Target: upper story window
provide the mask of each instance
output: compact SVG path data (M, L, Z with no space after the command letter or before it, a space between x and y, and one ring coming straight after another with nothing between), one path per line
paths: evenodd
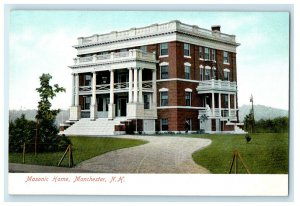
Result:
M165 65L160 67L161 69L161 79L168 79L169 78L168 73L169 68L168 65Z
M168 43L161 43L160 46L160 55L163 56L168 55Z
M200 81L203 81L204 79L204 69L202 65L200 65Z
M147 46L141 46L140 49L141 51L146 52L147 52Z
M191 106L191 94L193 94L189 91L185 91L185 106Z
M200 46L199 49L199 58L202 59L204 58L203 53L203 47Z
M212 71L212 79L216 79L216 67L213 66Z
M192 67L188 66L185 66L185 79L190 79L190 68Z
M168 73L169 69L169 64L167 62L163 62L161 63L160 64L160 79L168 79L169 77Z
M160 100L160 104L161 102L160 106L168 106L168 91L163 91L161 92L160 93L160 98L161 96Z
M226 51L224 51L223 54L223 59L225 64L229 64L229 53Z
M84 86L90 86L91 84L91 75L89 74L85 75L84 76Z
M224 81L230 81L230 70L228 69L224 69Z
M215 61L216 61L216 50L214 49L212 49L212 60Z
M205 69L205 77L204 75L205 80L210 80L211 78L211 68L208 66L206 66Z
M206 60L210 60L210 49L209 48L205 48L204 55L204 59Z
M144 109L150 109L150 94L144 94Z
M184 56L190 56L190 44L186 43L184 43Z
M185 79L189 79L192 77L190 76L191 70L191 64L187 62L185 64L184 62L184 67Z
M224 104L225 108L228 108L228 95L224 95ZM225 116L226 116L226 115L225 114Z

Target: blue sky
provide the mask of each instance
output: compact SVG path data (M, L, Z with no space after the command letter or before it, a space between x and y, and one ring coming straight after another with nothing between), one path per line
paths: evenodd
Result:
M160 12L141 11L143 12L113 11L28 11L13 11L10 16L9 67L9 109L29 109L36 108L39 97L35 90L39 85L39 76L43 73L50 73L53 77L52 83L57 83L66 88L67 92L57 96L53 102L53 107L67 109L71 103L71 70L66 66L73 65L73 59L76 55L76 51L72 46L77 44L77 37L122 30L134 27L141 27L156 23L163 23L176 19L182 22L208 29L213 25L220 24L222 33L235 34L237 42L241 43L237 50L238 88L239 92L238 101L239 105L249 104L249 98L252 92L255 103L284 109L288 109L289 67L289 14L285 12L175 12L168 11Z

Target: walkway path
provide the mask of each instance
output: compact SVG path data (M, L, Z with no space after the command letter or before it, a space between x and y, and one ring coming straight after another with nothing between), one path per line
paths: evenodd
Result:
M118 136L118 138L131 138L145 140L150 143L135 147L122 149L110 152L90 159L80 163L76 167L76 169L86 170L103 173L179 173L209 173L209 171L195 163L192 158L192 153L207 146L212 142L208 139L192 138L187 138L175 136Z

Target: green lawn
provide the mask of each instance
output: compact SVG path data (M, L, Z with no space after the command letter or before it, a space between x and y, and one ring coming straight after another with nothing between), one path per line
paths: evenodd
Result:
M91 158L114 150L136 146L141 145L147 143L146 141L139 140L111 138L82 137L76 136L70 138L72 143L74 164L77 164L83 161ZM25 159L25 163L28 164L55 166L56 167L64 152L54 152L52 153L38 153L36 157L33 153L26 153ZM9 163L22 163L22 153L9 153ZM68 166L68 161L66 157L61 166Z
M208 169L215 174L224 174L228 173L232 159L234 150L239 150L240 154L242 157L251 174L288 174L288 133L258 133L250 135L252 139L248 144L245 140L245 135L190 135L190 137L203 138L207 138L212 140L212 144L202 150L194 152L192 156L196 163ZM240 161L238 161L238 173L246 173Z

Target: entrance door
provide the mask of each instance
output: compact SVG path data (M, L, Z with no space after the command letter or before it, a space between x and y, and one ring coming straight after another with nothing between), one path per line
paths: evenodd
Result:
M119 98L118 101L118 116L125 116L127 115L127 111L125 110L127 110L126 105L127 107L127 98Z

